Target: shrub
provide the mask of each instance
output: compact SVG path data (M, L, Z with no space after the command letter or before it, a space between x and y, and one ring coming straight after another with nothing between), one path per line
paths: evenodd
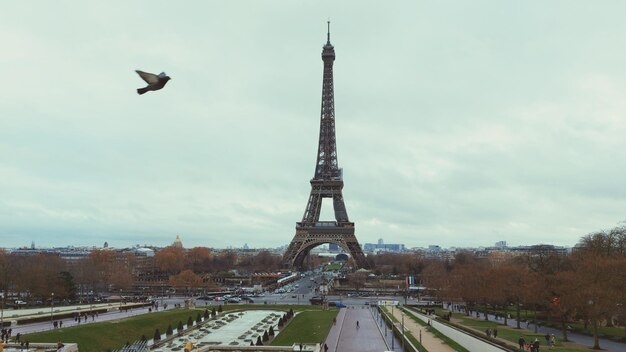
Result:
M263 344L261 340L261 339L260 335L257 339L256 346L263 346Z
M269 340L269 336L267 332L268 331L264 331L263 338L262 336L262 341L264 341L265 342Z
M171 324L169 324L166 331L166 336L169 336L173 334L173 330Z
M210 313L209 313L208 309L205 309L204 314L205 315L203 315L205 319L208 319L210 317Z
M161 337L161 335L159 330L158 327L155 331L154 337L153 338L155 342L158 341L160 341Z
M219 305L217 310L220 314L223 310L222 307L222 305Z
M191 316L189 316L187 322L187 328L191 327L193 324L193 320Z
M177 330L179 333L183 331L184 329L182 321L179 321L177 326Z
M269 331L269 335L271 336L275 336L275 332L274 331L273 326L270 326Z
M198 324L202 321L202 317L201 317L200 313L197 313L196 319L196 323L198 323Z

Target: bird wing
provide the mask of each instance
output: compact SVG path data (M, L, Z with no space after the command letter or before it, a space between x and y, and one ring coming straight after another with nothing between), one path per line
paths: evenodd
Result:
M159 79L157 75L151 73L143 72L145 71L136 70L136 72L146 83L151 84L157 83Z

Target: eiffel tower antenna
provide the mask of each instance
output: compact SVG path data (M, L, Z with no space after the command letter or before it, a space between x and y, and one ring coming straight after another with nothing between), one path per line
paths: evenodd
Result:
M355 236L354 223L349 220L342 192L344 184L342 170L338 164L336 142L334 100L333 65L335 58L334 48L330 43L330 21L328 21L327 43L323 46L322 57L324 65L319 138L317 160L313 179L310 180L311 192L302 220L296 223L296 233L283 257L283 266L301 269L310 250L322 244L333 243L341 247L352 256L357 266L363 268L368 267L367 261ZM321 206L323 198L332 199L335 217L334 221L320 221Z
M327 33L327 44L330 45L330 20L328 20L327 23L328 28Z

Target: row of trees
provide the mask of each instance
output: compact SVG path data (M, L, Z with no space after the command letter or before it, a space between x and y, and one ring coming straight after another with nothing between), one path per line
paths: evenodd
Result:
M470 309L475 311L482 310L486 320L488 310L516 308L517 325L519 329L521 307L559 322L562 330L563 338L567 341L567 325L577 321L591 325L594 337L594 348L599 348L598 329L599 324L611 326L615 324L626 325L626 227L618 227L607 231L602 231L583 237L570 255L562 255L540 247L526 255L506 259L480 258L468 253L459 253L453 261L435 261L428 263L422 273L423 282L443 301L454 302L464 302L468 315Z
M52 253L40 253L32 255L16 255L0 249L0 292L6 293L2 297L7 297L9 293L21 294L33 303L50 301L53 292L55 299L74 299L80 294L93 294L113 290L129 290L141 280L161 280L171 287L186 288L207 286L208 289L216 288L213 282L204 278L225 275L233 269L245 274L249 272L278 270L281 263L281 257L265 251L254 254L238 253L227 251L216 253L205 247L198 247L188 250L177 247L166 247L155 254L154 258L138 257L132 252L109 250L94 250L85 258L67 261Z

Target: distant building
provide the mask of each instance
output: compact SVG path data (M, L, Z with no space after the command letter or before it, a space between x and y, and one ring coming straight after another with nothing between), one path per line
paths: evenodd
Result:
M241 249L246 250L250 249L249 248L249 245L248 247L247 243L244 243L243 248Z
M442 251L442 248L438 245L429 245L428 247L428 251L431 252L438 252Z
M339 246L337 244L333 243L329 243L328 248L329 252L339 252L340 250Z
M381 244L382 240L381 238L376 244L370 243L365 243L363 246L363 250L367 252L401 252L405 251L405 245L403 244Z
M181 240L178 234L177 233L175 241L172 244L173 247L183 248L183 245Z
M382 238L381 237L378 241L378 245L380 245L380 246L384 245L384 242Z
M498 248L506 248L507 246L507 242L505 241L500 241L496 242L494 246Z

